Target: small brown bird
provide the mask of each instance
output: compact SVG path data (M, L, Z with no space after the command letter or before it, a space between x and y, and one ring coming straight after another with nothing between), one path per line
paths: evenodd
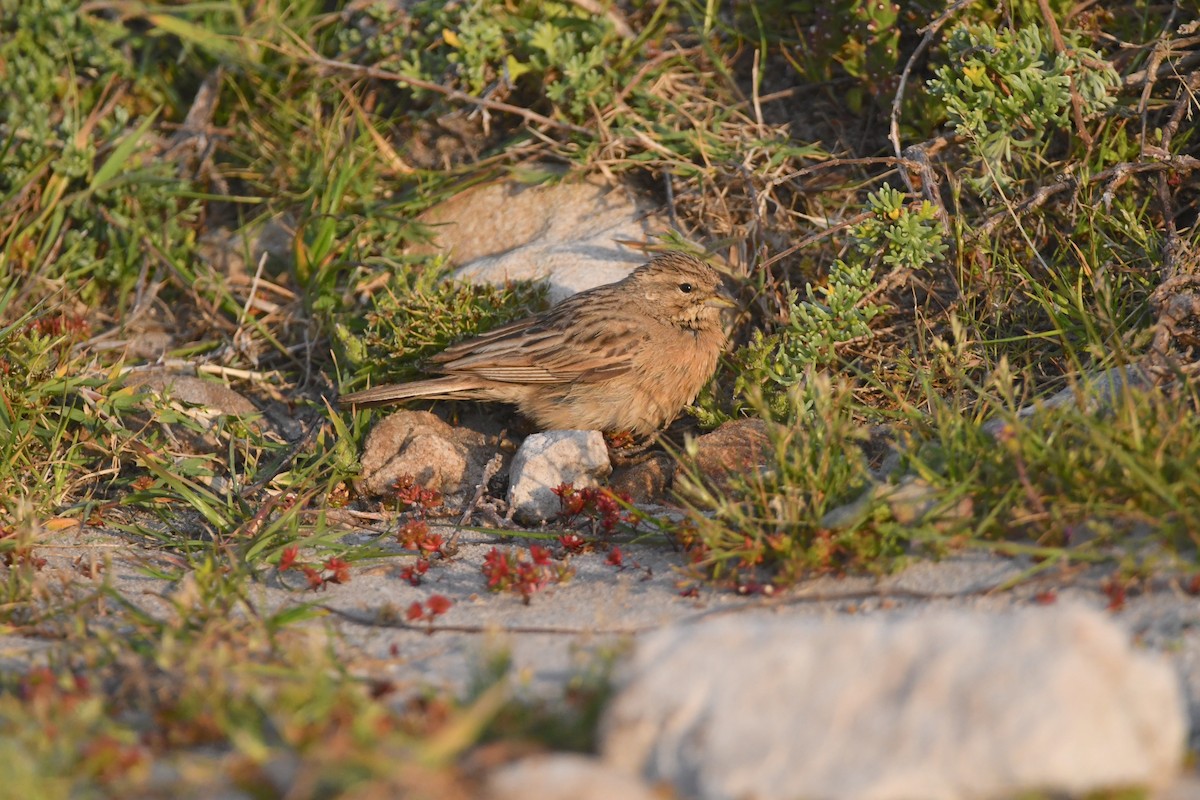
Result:
M727 340L720 317L721 308L735 305L724 291L718 273L694 257L676 252L658 255L622 280L575 294L549 310L451 346L431 359L443 376L411 383L386 385L340 397L341 405L372 406L419 398L480 400L510 403L542 429L581 429L649 435L671 422L684 406L693 400L711 376Z

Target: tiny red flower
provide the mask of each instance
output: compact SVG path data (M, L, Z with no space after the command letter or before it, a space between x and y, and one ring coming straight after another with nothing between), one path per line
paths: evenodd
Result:
M572 518L582 512L586 502L582 492L577 492L572 483L566 482L552 489L553 493L559 497L560 503L560 516L566 519Z
M298 554L298 546L291 546L283 550L278 563L278 567L279 571L286 571L290 569L295 565Z
M400 576L414 586L421 585L422 576L429 570L429 561L424 558L419 558L416 562L406 567L400 572Z
M586 544L584 538L578 534L573 532L558 535L558 542L567 552L576 553L582 551Z
M500 589L506 586L511 573L511 567L508 558L494 546L485 557L485 561L482 570L488 579L488 588L493 589Z
M431 616L439 616L446 613L452 607L453 603L451 600L440 594L435 594L427 600L426 605Z
M532 595L549 584L563 582L573 576L573 570L565 564L555 568L548 548L533 545L528 558L519 551L510 549L502 552L494 546L486 556L481 570L487 579L488 588L493 591L510 590L520 594L525 602L529 602Z
M332 557L324 563L324 569L333 573L332 575L326 578L327 582L342 584L350 581L350 564L342 559L337 557Z
M532 545L530 548L530 555L533 562L540 566L546 566L550 565L552 560L550 551L546 548L538 545Z
M426 522L422 520L411 520L403 525L397 532L396 537L397 542L402 545L405 549L412 550L418 549L420 543L428 533L428 526Z
M441 495L438 491L426 488L418 484L412 475L403 475L393 483L393 490L398 501L406 506L415 507L418 511L422 511L439 506L441 502Z
M623 567L623 554L621 550L618 546L613 546L610 551L606 561L610 565L619 568Z
M1055 590L1051 589L1037 593L1034 598L1037 603L1041 605L1047 605L1055 603L1057 600L1057 594Z
M320 589L324 586L325 582L321 574L315 569L309 566L302 566L301 568L309 584L309 589L315 591Z
M406 619L409 621L418 621L424 618L424 612L420 602L413 602L409 607L406 614Z
M1107 610L1115 612L1120 610L1125 606L1127 598L1127 589L1126 585L1115 577L1111 577L1101 582L1101 588L1109 598Z

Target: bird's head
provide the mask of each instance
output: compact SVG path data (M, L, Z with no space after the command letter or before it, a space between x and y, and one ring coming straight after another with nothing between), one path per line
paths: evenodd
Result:
M720 276L716 271L695 257L681 253L666 253L655 256L650 262L634 271L629 278L637 297L645 302L651 312L663 319L682 328L693 330L708 330L721 328L720 314L723 308L736 307L735 303L725 289Z

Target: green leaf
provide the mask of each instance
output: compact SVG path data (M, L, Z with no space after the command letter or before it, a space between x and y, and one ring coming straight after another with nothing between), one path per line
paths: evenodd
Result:
M94 191L111 181L121 173L129 159L135 152L140 141L156 120L161 109L161 107L146 117L137 128L120 142L104 163L96 172L89 185L89 189Z
M228 60L236 60L243 55L242 49L230 38L215 33L195 24L169 14L152 13L145 16L146 21L158 28L200 48L216 58Z
M521 63L518 59L509 53L506 60L506 70L510 81L515 82L522 76L534 69L530 65Z

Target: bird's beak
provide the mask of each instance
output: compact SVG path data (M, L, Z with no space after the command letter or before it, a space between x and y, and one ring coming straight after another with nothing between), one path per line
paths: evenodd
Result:
M706 301L706 305L717 308L737 308L738 304L727 291L724 287L721 287L713 297Z

